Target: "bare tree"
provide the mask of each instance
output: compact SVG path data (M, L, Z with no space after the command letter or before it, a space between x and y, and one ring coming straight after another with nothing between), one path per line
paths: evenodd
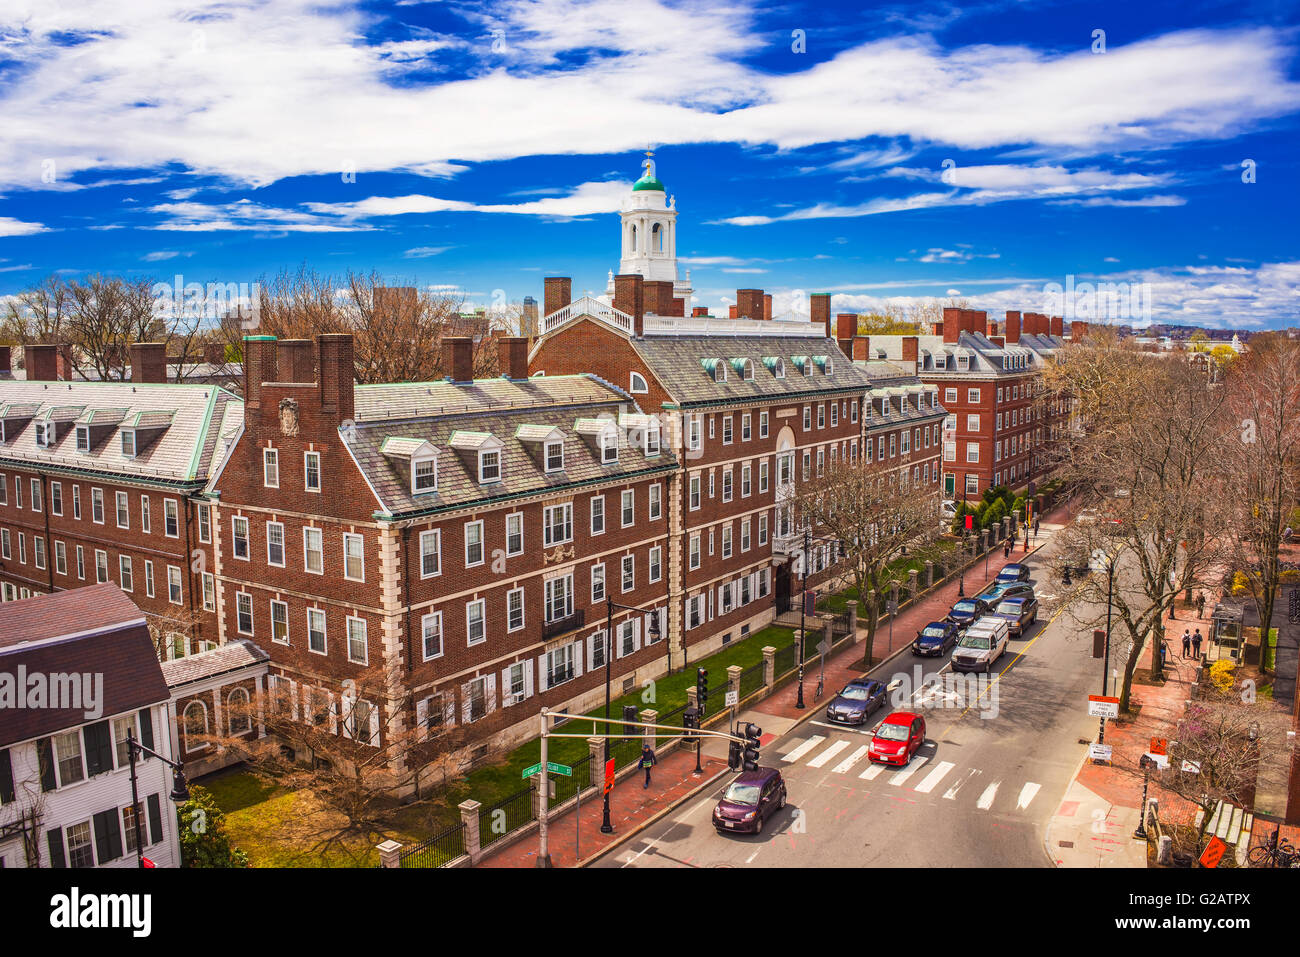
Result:
M68 286L59 276L51 275L32 288L19 293L6 302L4 319L0 322L0 338L22 344L59 342L64 334L71 304Z
M867 633L864 667L871 667L873 639L879 620L879 606L869 598L873 589L879 601L894 582L894 567L901 557L925 559L933 550L939 529L938 493L925 487L908 487L908 469L874 463L840 462L802 484L793 504L796 520L816 538L827 537L837 540L859 594L860 608L865 616Z
M127 376L128 346L134 342L147 341L161 334L163 326L154 315L153 281L148 279L127 280L120 277L95 275L84 281L74 280L68 284L69 308L65 325L71 341L74 368L85 376L92 372L101 380L124 380Z

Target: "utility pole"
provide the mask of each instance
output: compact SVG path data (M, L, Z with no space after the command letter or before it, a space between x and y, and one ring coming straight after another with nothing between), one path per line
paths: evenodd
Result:
M539 718L541 723L540 752L541 767L540 774L539 845L539 851L536 863L537 868L548 868L552 866L548 843L549 832L548 823L549 801L549 783L547 766L548 758L548 708L542 707ZM608 740L606 740L606 749L608 749Z

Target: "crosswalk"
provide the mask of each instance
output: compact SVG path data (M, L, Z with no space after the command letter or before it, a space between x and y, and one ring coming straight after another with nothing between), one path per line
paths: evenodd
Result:
M868 782L878 781L885 786L922 795L941 794L941 799L949 801L968 800L974 795L975 809L1024 812L1031 806L1041 789L1038 782L1011 782L995 779L976 768L962 768L952 761L937 761L931 756L917 754L907 766L900 768L870 762L868 757L869 746L865 744L855 746L852 740L835 740L819 734L813 734L796 741L779 760L786 765L801 764L812 769L828 769L829 773Z

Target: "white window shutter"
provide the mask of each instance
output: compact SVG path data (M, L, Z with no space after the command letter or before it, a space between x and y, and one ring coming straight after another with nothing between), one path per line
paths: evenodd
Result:
M425 698L416 702L416 709L417 740L424 740L427 734L427 720L429 699Z
M582 648L583 642L580 640L574 643L574 651L573 658L575 678L579 677L584 673Z
M330 731L333 735L338 733L338 710L336 700L334 694L330 692L326 692L329 703L329 715Z
M380 706L376 704L372 703L370 709L370 742L375 746L382 746L380 731Z
M502 696L502 704L503 708L515 704L510 675L511 667L506 667L502 672L501 678Z
M542 655L537 658L538 666L540 691L545 693L549 688L549 672L546 667L546 656Z
M467 682L461 686L462 706L461 710L462 714L462 723L469 724L471 716L471 683Z
M445 695L444 704L444 722L447 726L451 726L455 724L455 710L454 695L449 693Z
M298 685L292 679L288 680L291 715L291 720L295 721L299 721L298 700Z
M485 696L486 700L486 713L491 713L497 709L497 686L495 673L486 676L486 692Z
M531 697L534 693L533 669L531 660L524 661L524 689L525 697Z
M642 623L639 616L631 619L633 643L632 644L634 654L641 648L641 627Z

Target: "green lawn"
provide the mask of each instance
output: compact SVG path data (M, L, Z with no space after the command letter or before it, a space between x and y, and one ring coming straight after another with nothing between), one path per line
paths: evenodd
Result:
M839 615L844 614L847 610L847 601L858 601L860 617L864 611L856 585L851 585L843 591L827 595L819 599L816 606L818 611ZM897 580L904 586L908 583L908 571L915 568L919 574L924 572L924 559L910 558L900 556L889 564L889 577ZM945 553L957 547L956 543L943 543L941 547Z

